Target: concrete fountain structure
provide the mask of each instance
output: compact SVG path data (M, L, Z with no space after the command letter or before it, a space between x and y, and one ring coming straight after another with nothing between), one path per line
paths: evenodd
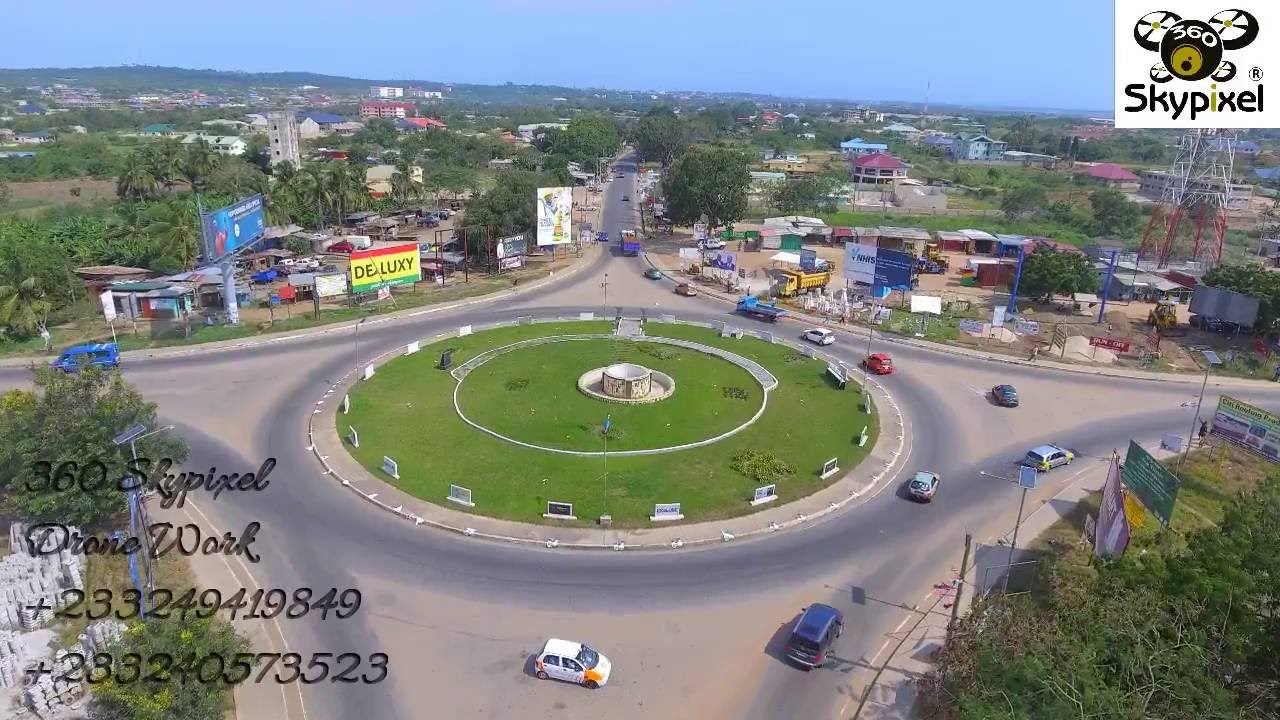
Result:
M590 396L604 401L631 404L642 404L660 401L672 395L675 390L675 382L670 376L643 366L631 363L617 363L606 367L593 369L580 376L578 386L581 391Z

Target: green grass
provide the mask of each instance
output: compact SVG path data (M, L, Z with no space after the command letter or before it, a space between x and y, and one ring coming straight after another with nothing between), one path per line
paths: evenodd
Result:
M803 497L829 484L817 476L823 462L834 456L847 472L867 455L878 432L876 417L862 413L856 386L840 391L827 380L824 362L802 357L789 348L753 339L723 339L707 328L651 322L645 328L649 335L686 339L729 349L769 368L780 379L760 420L737 435L710 446L655 456L609 457L607 503L603 459L561 455L517 447L490 437L458 420L452 406L453 378L435 366L442 348L455 347L455 365L491 348L537 336L609 332L611 324L598 321L511 327L446 340L381 367L375 376L351 391L351 413L335 417L341 436L353 425L359 432L361 447L350 452L375 475L426 501L444 503L451 482L471 488L477 514L541 523L547 500L572 502L581 526L607 512L619 527L647 526L655 503L679 502L688 521L703 521L743 515L754 510L748 503L756 486L766 484L730 469L734 456L748 450L765 450L793 466L794 474L776 483L780 503ZM629 432L617 404L599 402L595 412L538 431L549 435L582 432L576 425L601 423L607 413L614 413L625 442ZM704 416L673 417L672 431L705 437ZM635 418L635 433L665 431L665 422ZM396 482L380 471L383 455L398 461L400 480ZM682 382L676 371L677 394L709 392ZM856 437L866 425L873 440L864 448L857 447ZM576 383L578 362L570 360L574 368L563 370L567 383ZM650 409L660 418L671 398ZM581 362L588 370L599 362ZM532 369L520 375L534 380ZM690 351L681 350L681 365ZM558 408L546 407L548 416Z
M694 442L729 431L750 419L760 407L764 391L748 372L727 361L698 351L658 344L609 339L600 339L531 346L498 356L468 374L459 393L459 405L472 421L510 438L548 447L592 451L602 450L602 426L606 413L612 416L609 446L612 451L674 446ZM644 405L607 404L584 394L575 386L580 373L618 362L636 363L670 375L676 382L676 393L666 400Z

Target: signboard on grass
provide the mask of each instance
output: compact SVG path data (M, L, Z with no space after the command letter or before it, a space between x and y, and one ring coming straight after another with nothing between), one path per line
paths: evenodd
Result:
M667 504L655 504L654 513L650 520L655 522L662 521L674 521L683 519L680 503L669 503Z
M1089 342L1090 346L1099 347L1121 353L1128 353L1130 349L1130 342L1108 337L1090 337Z
M105 319L110 322L115 320L117 316L112 290L105 290L100 294L100 299L104 314Z
M448 492L447 500L462 505L469 507L475 507L472 498L472 491L468 488L451 484Z
M1255 453L1262 455L1272 462L1280 462L1280 417L1259 408L1227 396L1221 396L1212 424L1212 433Z
M870 285L875 282L876 265L878 250L876 246L863 245L853 242L846 242L843 274L846 279L855 282Z
M537 222L537 246L569 244L572 240L572 187L553 187L551 188L538 188L536 192Z
M878 248L876 255L874 285L879 288L898 289L909 289L916 263L915 256L901 251Z
M1124 464L1123 475L1124 485L1132 491L1147 509L1157 515L1163 525L1168 526L1175 505L1179 482L1178 478L1170 472L1137 443L1131 440Z
M758 505L776 500L776 484L757 487L754 492L753 500L751 502L752 505Z
M343 295L346 293L346 274L330 274L328 275L318 275L314 276L314 284L315 292L318 297L327 297Z
M576 519L574 515L572 503L568 503L552 501L547 501L547 510L543 517L561 519Z

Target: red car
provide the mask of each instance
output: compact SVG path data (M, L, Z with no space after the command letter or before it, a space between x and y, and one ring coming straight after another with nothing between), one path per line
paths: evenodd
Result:
M877 353L867 356L864 362L865 367L872 373L879 375L891 374L894 370L893 361L887 354Z
M350 254L355 250L354 246L349 242L345 241L340 241L335 243L328 248L328 252L335 253Z

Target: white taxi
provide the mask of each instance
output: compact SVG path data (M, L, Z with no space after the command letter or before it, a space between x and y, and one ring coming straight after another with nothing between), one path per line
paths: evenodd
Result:
M553 638L548 640L535 659L534 664L536 675L540 679L555 679L580 684L590 689L595 689L607 684L611 670L611 663L606 657L585 645L575 642Z

